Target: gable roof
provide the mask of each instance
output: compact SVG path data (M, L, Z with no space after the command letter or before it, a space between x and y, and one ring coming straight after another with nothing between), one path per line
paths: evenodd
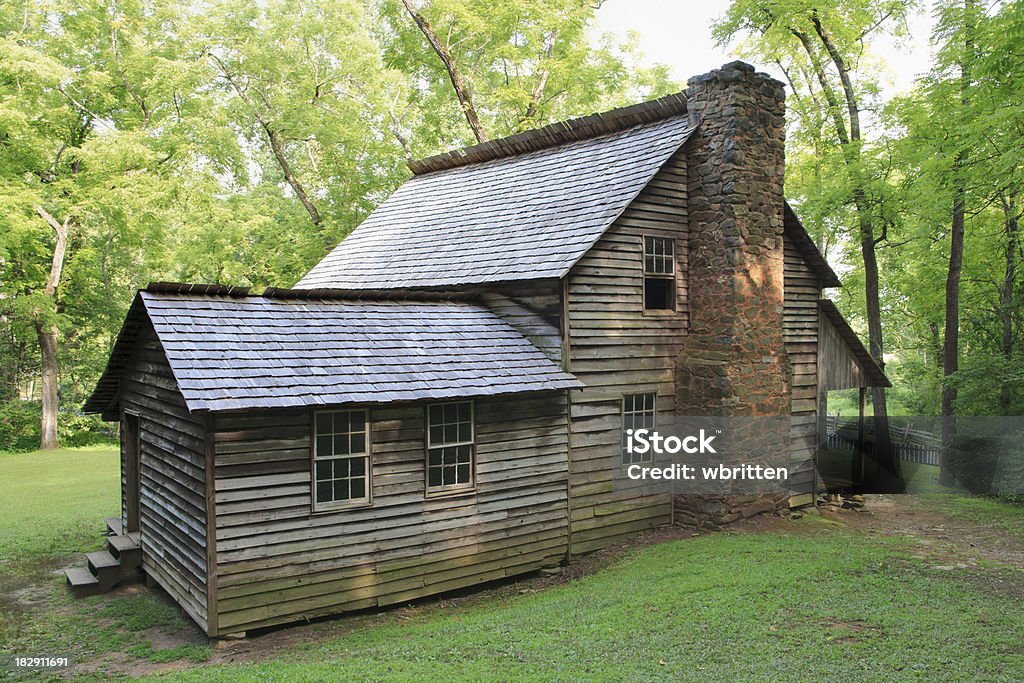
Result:
M120 376L147 321L152 325L188 409L209 411L463 398L579 387L583 386L499 317L472 301L435 298L414 300L350 297L336 293L272 290L270 296L252 296L244 289L161 285L137 294L104 373L84 408L87 412L104 412L117 399Z
M892 387L891 383L881 367L864 346L860 339L832 301L828 299L818 299L819 308L835 328L848 347L869 380L868 386Z
M604 233L693 132L681 94L669 98L564 123L414 163L410 166L418 173L394 193L295 286L299 288L371 289L437 287L562 277Z
M822 288L841 287L841 281L817 247L788 202L784 202L784 234L792 240L793 244L811 270L818 278Z

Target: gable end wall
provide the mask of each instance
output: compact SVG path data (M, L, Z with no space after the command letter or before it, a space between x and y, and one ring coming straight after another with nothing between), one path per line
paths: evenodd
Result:
M674 155L606 233L572 269L567 278L568 370L586 384L586 389L570 391L570 479L572 554L576 555L605 547L645 529L670 522L670 497L634 494L612 486L621 464L621 403L623 394L657 391L659 415L668 416L674 412L674 368L681 338L688 333L687 268L688 240L686 146ZM645 234L676 239L676 274L677 310L671 313L643 311L642 239Z
M140 525L144 572L164 588L202 628L207 629L207 569L206 530L205 420L188 412L161 347L151 328L140 335L134 354L122 374L120 398L122 435L125 411L138 413L140 429ZM122 443L122 485L124 489L124 451ZM121 522L126 522L123 508Z

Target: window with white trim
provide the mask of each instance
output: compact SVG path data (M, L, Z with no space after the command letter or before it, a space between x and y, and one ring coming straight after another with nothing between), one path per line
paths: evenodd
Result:
M322 411L315 413L313 447L314 483L314 507L329 507L337 505L370 502L370 474L368 421L367 410L347 410L343 411Z
M427 491L433 492L472 487L474 483L474 409L471 401L432 404L427 407Z
M657 407L657 394L654 392L624 395L622 402L622 447L624 464L629 464L653 461L653 455L650 449L645 453L630 453L627 448L628 430L646 429L652 431L656 429Z
M648 236L643 237L644 288L643 297L645 310L675 310L675 240L671 238Z

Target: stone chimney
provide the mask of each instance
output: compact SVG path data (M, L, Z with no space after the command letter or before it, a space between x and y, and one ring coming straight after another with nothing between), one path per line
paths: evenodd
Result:
M689 331L678 359L676 378L678 415L734 417L790 416L791 369L783 338L783 209L785 94L783 84L739 61L689 80L686 96L689 113L699 127L689 144L688 181L690 235L688 265ZM677 521L716 524L783 506L789 495L768 496L680 496L676 501ZM757 446L751 446L751 461L778 466L788 463L789 439L788 419L758 421Z

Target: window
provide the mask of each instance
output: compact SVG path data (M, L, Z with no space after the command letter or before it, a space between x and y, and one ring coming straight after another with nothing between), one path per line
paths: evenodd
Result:
M644 310L675 310L675 241L671 238L645 236L643 253L644 265Z
M657 396L655 392L625 395L622 402L623 420L622 434L623 454L623 463L628 464L653 461L653 455L649 449L647 453L630 453L627 448L627 430L636 430L643 429L654 430L656 426L656 413Z
M370 478L367 411L363 410L325 411L315 413L313 460L314 464L314 507L331 507L337 504L368 503L370 498Z
M473 487L474 432L473 419L473 403L467 401L435 404L428 406L427 451L427 492L435 492L450 489Z

